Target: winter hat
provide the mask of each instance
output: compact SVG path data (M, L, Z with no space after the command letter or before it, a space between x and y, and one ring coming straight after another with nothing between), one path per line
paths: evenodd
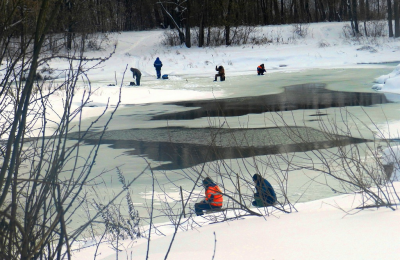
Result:
M203 185L206 186L208 186L214 184L213 180L211 178L207 177L203 180Z
M259 174L254 174L252 178L253 178L253 181L259 181L261 177Z

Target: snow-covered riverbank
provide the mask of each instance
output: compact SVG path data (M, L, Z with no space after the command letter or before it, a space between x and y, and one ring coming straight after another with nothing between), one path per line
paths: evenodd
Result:
M89 76L100 94L93 96L93 107L85 108L87 118L96 114L105 106L107 98L111 97L112 102L116 102L117 89L125 68L134 67L142 70L142 87L128 87L128 82L132 80L128 69L122 89L122 104L127 105L169 101L217 98L233 94L229 81L233 78L238 79L256 74L256 68L261 62L265 64L268 76L272 73L288 73L288 78L292 73L313 69L348 69L362 66L379 67L380 63L400 61L400 41L386 38L355 42L342 36L342 28L346 23L320 23L310 25L308 34L304 39L294 36L290 25L261 27L259 32L272 36L278 34L285 40L283 44L256 45L207 48L163 47L158 43L163 31L132 32L119 34L117 52L102 68L91 72ZM178 232L168 259L308 259L398 259L399 250L398 226L399 212L387 208L354 210L363 203L360 194L350 194L296 205L297 213L286 214L275 211L272 215L265 218L253 217L211 225L206 222L200 227L195 225L193 230ZM372 87L382 92L400 93L400 75L398 67L389 69L376 79L372 78L368 80L371 84L366 86L362 91L373 91ZM172 228L160 228L166 236L154 235L149 249L150 259L164 259L172 239ZM147 241L142 239L135 242L124 241L118 259L145 259L147 248ZM96 259L116 259L116 251L104 242L100 246ZM212 82L216 65L224 65L226 72L227 80L224 85ZM156 80L153 65L156 56L160 58L164 64L161 74L169 74L169 80ZM92 258L96 247L89 247L75 252L75 259ZM394 120L384 125L385 131L395 133L399 122ZM117 86L106 86L115 83L115 74L118 79ZM205 220L199 217L193 220L201 222Z

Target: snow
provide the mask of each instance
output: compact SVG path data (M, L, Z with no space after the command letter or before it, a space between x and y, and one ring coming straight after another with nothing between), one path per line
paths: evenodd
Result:
M398 62L400 55L400 41L386 38L354 42L342 36L342 29L345 23L319 23L310 25L308 35L304 38L294 36L291 25L259 27L259 32L272 38L282 37L283 43L274 43L263 45L227 46L204 48L167 47L159 45L164 31L158 30L113 34L109 36L111 42L118 42L116 53L100 67L88 73L94 93L88 106L84 108L83 118L90 118L101 113L109 100L111 105L115 105L118 99L120 85L122 85L122 106L128 105L170 101L216 98L230 95L232 91L218 82L212 83L216 65L224 65L228 80L255 77L255 69L259 64L264 63L268 73L293 73L312 69L355 68L367 63L369 68L378 66L383 62ZM200 217L193 219L203 223L202 227L194 225L194 229L178 232L168 259L318 259L398 259L400 252L400 227L398 223L400 212L386 208L355 210L362 202L361 194L349 194L295 205L298 212L287 214L276 211L265 217L246 217L236 220L213 224ZM400 93L400 64L393 71L376 79L368 88L387 93ZM174 231L171 227L161 226L165 236L153 234L150 246L150 259L164 259ZM147 242L144 238L136 241L122 241L124 246L120 248L119 259L146 259ZM78 245L84 249L74 251L74 259L92 259L96 248L89 246L94 241L88 241ZM96 259L116 259L116 252L106 242L99 246ZM129 67L136 67L142 71L142 87L128 86L130 81L134 81L129 71ZM169 74L169 80L156 80L153 63L158 56L163 63L162 74ZM400 129L400 121L392 121L381 127L393 133ZM59 112L62 108L59 104L62 97L54 97L54 110ZM78 108L84 87L76 93L77 98L74 104ZM50 64L51 68L63 67L62 61L56 61ZM392 163L399 153L392 156L387 152L387 161ZM107 50L89 53L94 56L107 54ZM395 182L396 189L400 189L400 184Z
M357 210L356 207L362 205L362 198L360 194L350 194L296 205L297 212L287 214L280 212L275 212L266 217L246 217L216 224L207 222L201 217L196 217L194 221L203 223L203 227L197 227L192 230L178 232L169 255L168 259L212 259L215 250L215 259L285 259L290 260L305 259L309 260L332 259L398 259L400 238L398 235L400 231L398 223L400 212L386 208ZM164 259L171 241L173 229L173 227L161 229L165 236L153 237L150 244L150 259ZM118 259L146 259L147 243L146 239L139 239L132 246L125 240L125 246L133 247L119 252ZM116 252L102 244L101 255L96 258L110 260L116 259ZM88 257L94 252L90 250L83 250L76 254L76 259ZM396 183L396 189L400 188L400 183Z
M373 86L373 89L394 93L399 93L400 85L400 63L392 72L386 75L383 75L374 80L376 81L374 82L379 83Z

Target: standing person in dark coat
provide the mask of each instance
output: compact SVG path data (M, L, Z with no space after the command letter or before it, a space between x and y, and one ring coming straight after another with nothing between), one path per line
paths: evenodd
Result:
M139 70L135 68L130 68L131 71L134 79L136 79L136 85L139 86L140 86L141 73L140 70Z
M195 204L195 212L197 216L203 215L203 210L219 209L222 207L223 199L222 193L219 187L215 184L211 178L208 177L203 180L203 185L205 188L205 198L202 202L198 203Z
M266 71L264 65L265 64L262 64L257 67L257 71L258 75L264 75L264 74Z
M220 81L225 81L225 71L223 66L219 66L218 68L216 65L216 71L218 71L218 74L215 74L215 80L213 81L217 81L217 77L219 76L220 77Z
M154 63L154 66L156 70L158 80L161 76L161 68L163 65L160 59L158 58L160 57L157 57Z
M260 175L258 174L254 174L253 179L253 180L255 184L256 192L254 195L255 202L254 200L252 203L253 206L262 207L271 206L275 204L277 200L275 191L270 183Z

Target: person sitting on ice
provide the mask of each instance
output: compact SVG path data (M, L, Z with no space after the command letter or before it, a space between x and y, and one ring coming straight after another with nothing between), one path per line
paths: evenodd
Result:
M252 205L258 207L262 207L271 206L275 204L277 200L275 191L270 183L260 175L258 174L254 174L253 176L253 180L255 184L256 192L254 195L254 199L255 199L252 203Z
M266 73L266 68L265 70L264 64L262 64L257 67L257 71L258 75L264 75L265 71Z
M140 86L141 73L139 69L134 68L130 68L131 71L134 79L136 78L136 85L139 86Z
M220 81L225 81L225 71L223 66L219 66L219 67L216 66L215 70L219 72L216 74L215 75L215 80L213 81L217 81L217 77L220 77Z
M221 209L223 201L223 198L222 193L219 187L215 184L211 178L207 177L203 180L203 185L205 188L205 199L199 203L195 203L195 212L197 216L203 215L203 210Z

